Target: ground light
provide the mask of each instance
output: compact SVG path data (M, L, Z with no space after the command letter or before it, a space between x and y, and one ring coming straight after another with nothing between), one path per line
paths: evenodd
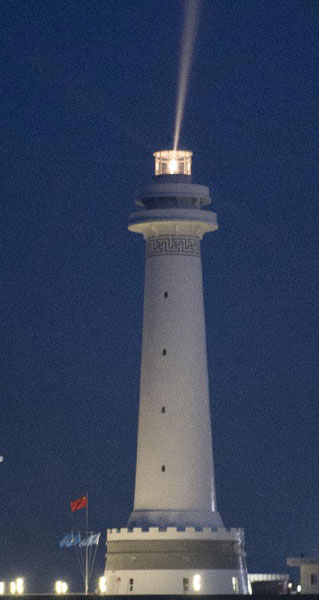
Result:
M2 582L1 580L0 585L0 595L4 595L5 591L5 582Z
M19 576L16 580L16 593L19 594L19 595L24 593L24 579L20 577Z
M61 595L66 594L68 590L68 585L66 582L59 580L55 582L55 590L56 594Z
M107 589L106 578L105 576L101 576L98 581L98 587L99 593L103 594L106 593Z
M11 581L9 586L10 592L13 595L22 595L24 592L24 579L21 577L19 577L14 580L16 581Z
M201 589L201 576L199 574L195 574L193 578L193 588L195 592L199 592Z
M11 594L15 594L16 592L16 583L17 582L14 581L10 582L10 592Z

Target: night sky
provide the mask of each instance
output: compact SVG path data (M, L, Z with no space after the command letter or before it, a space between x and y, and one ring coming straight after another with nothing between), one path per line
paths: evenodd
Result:
M144 258L144 242L126 230L137 190L151 179L153 167L152 151L172 147L183 1L177 0L2 0L0 9L1 85L1 388L0 485L0 580L25 575L28 591L52 590L55 578L67 579L75 592L81 584L75 549L59 550L59 539L84 525L84 510L71 514L69 502L89 491L91 528L103 532L92 579L103 573L106 528L126 525L133 504L141 342ZM210 187L220 229L202 242L213 433L218 507L226 525L244 527L249 572L288 572L286 556L319 554L319 439L317 315L318 275L318 204L317 155L318 30L319 2L315 0L204 0L201 15L180 146L194 151L194 181Z

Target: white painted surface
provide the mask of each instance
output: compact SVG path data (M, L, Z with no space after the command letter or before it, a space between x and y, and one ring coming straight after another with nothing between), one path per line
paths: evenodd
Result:
M142 359L136 478L134 509L185 509L211 510L214 502L212 475L212 450L208 393L205 329L202 290L201 259L193 256L150 257L146 261ZM160 413L164 405L166 414ZM163 464L166 472L160 472ZM168 353L162 356L163 348ZM169 297L163 297L166 290Z
M301 594L319 594L319 565L315 565L302 565L300 568L300 574Z
M296 557L294 558L288 558L287 561L288 566L293 567L300 567L300 574L301 594L319 594L319 557Z
M194 577L200 574L200 590L196 590L198 594L248 594L247 583L243 580L242 573L238 570L188 570L186 567L185 570L135 570L133 569L129 571L122 571L106 572L107 595L117 594L122 595L126 594L139 595L154 594L158 595L161 594L194 595ZM184 579L188 579L189 582L188 591L184 591ZM133 580L132 588L130 591L130 580ZM236 592L236 581L238 587Z
M230 569L186 569L172 569L168 570L134 569L134 556L132 553L132 569L111 571L106 568L105 573L107 584L106 595L117 594L184 594L183 579L189 578L189 594L195 594L192 584L193 578L198 573L201 577L201 589L195 592L201 594L248 594L248 580L246 568ZM243 552L244 536L243 530L234 528L229 529L221 528L216 531L208 528L198 531L193 528L187 528L182 532L173 527L169 527L164 531L156 527L151 527L146 531L136 527L132 530L125 528L107 530L107 542L120 542L141 540L145 541L168 540L191 540L195 542L199 540L232 541L237 542L239 555ZM129 591L130 579L134 579L133 590Z
M285 574L259 573L249 573L248 577L250 582L250 583L259 582L279 581L283 581L288 582L289 580L289 574Z
M154 250L146 260L138 441L134 509L130 522L142 525L159 525L166 528L160 531L158 527L151 527L146 531L136 527L132 530L126 528L108 530L108 542L131 540L237 540L241 569L139 569L111 571L106 569L107 594L221 594L248 593L248 581L243 552L243 531L234 529L226 530L216 510L206 350L206 340L202 282L202 271L199 244L205 232L217 230L216 214L197 209L210 201L208 188L186 184L162 185L158 183L143 190L138 201L143 204L143 199L163 197L163 206L156 208L145 208L131 216L130 231L143 234L144 239L155 238ZM195 251L160 252L156 255L157 239L162 236L192 236ZM164 208L165 198L180 197L181 205ZM185 196L194 199L194 210L186 207ZM119 554L126 545L119 543ZM203 527L200 532L190 524ZM174 245L174 240L169 240L167 246ZM188 580L188 591L183 580ZM184 525L185 531L176 530Z
M202 511L204 516L196 515L200 525L211 525L208 514L216 510L207 365L205 323L202 282L201 256L178 255L150 256L146 260L143 326L143 335L137 457L134 511ZM165 222L165 211L163 211L163 221L134 225L134 229L144 233L145 238L169 235L197 235L198 244L208 225L203 214L203 223L182 222L178 223ZM186 520L191 518L185 514L186 523L182 522L183 516L172 515L172 523L167 515L166 524L194 524Z

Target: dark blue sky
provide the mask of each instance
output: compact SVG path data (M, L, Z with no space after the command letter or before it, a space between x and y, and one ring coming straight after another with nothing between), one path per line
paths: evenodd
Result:
M59 538L82 525L83 511L71 515L68 502L89 491L92 529L103 532L94 578L103 571L105 528L125 525L132 508L137 426L143 289L144 249L142 240L127 231L128 216L134 209L135 192L152 177L152 151L172 146L183 1L174 0L2 0L0 9L2 174L1 179L1 420L0 453L6 458L0 466L1 580L24 574L29 591L49 590L58 576L68 580L75 591L80 587L75 551L58 549ZM180 146L193 150L194 181L209 185L221 228L202 243L214 446L218 505L226 525L245 528L248 567L251 572L287 572L286 556L319 553L318 455L319 441L317 314L318 280L318 185L316 165L318 160L318 1L309 0L204 0Z

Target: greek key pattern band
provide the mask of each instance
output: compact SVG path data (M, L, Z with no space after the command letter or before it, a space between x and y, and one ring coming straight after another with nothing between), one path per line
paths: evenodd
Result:
M173 255L200 256L200 242L199 238L187 235L161 235L156 237L151 237L147 239L146 256L150 257L162 255Z

